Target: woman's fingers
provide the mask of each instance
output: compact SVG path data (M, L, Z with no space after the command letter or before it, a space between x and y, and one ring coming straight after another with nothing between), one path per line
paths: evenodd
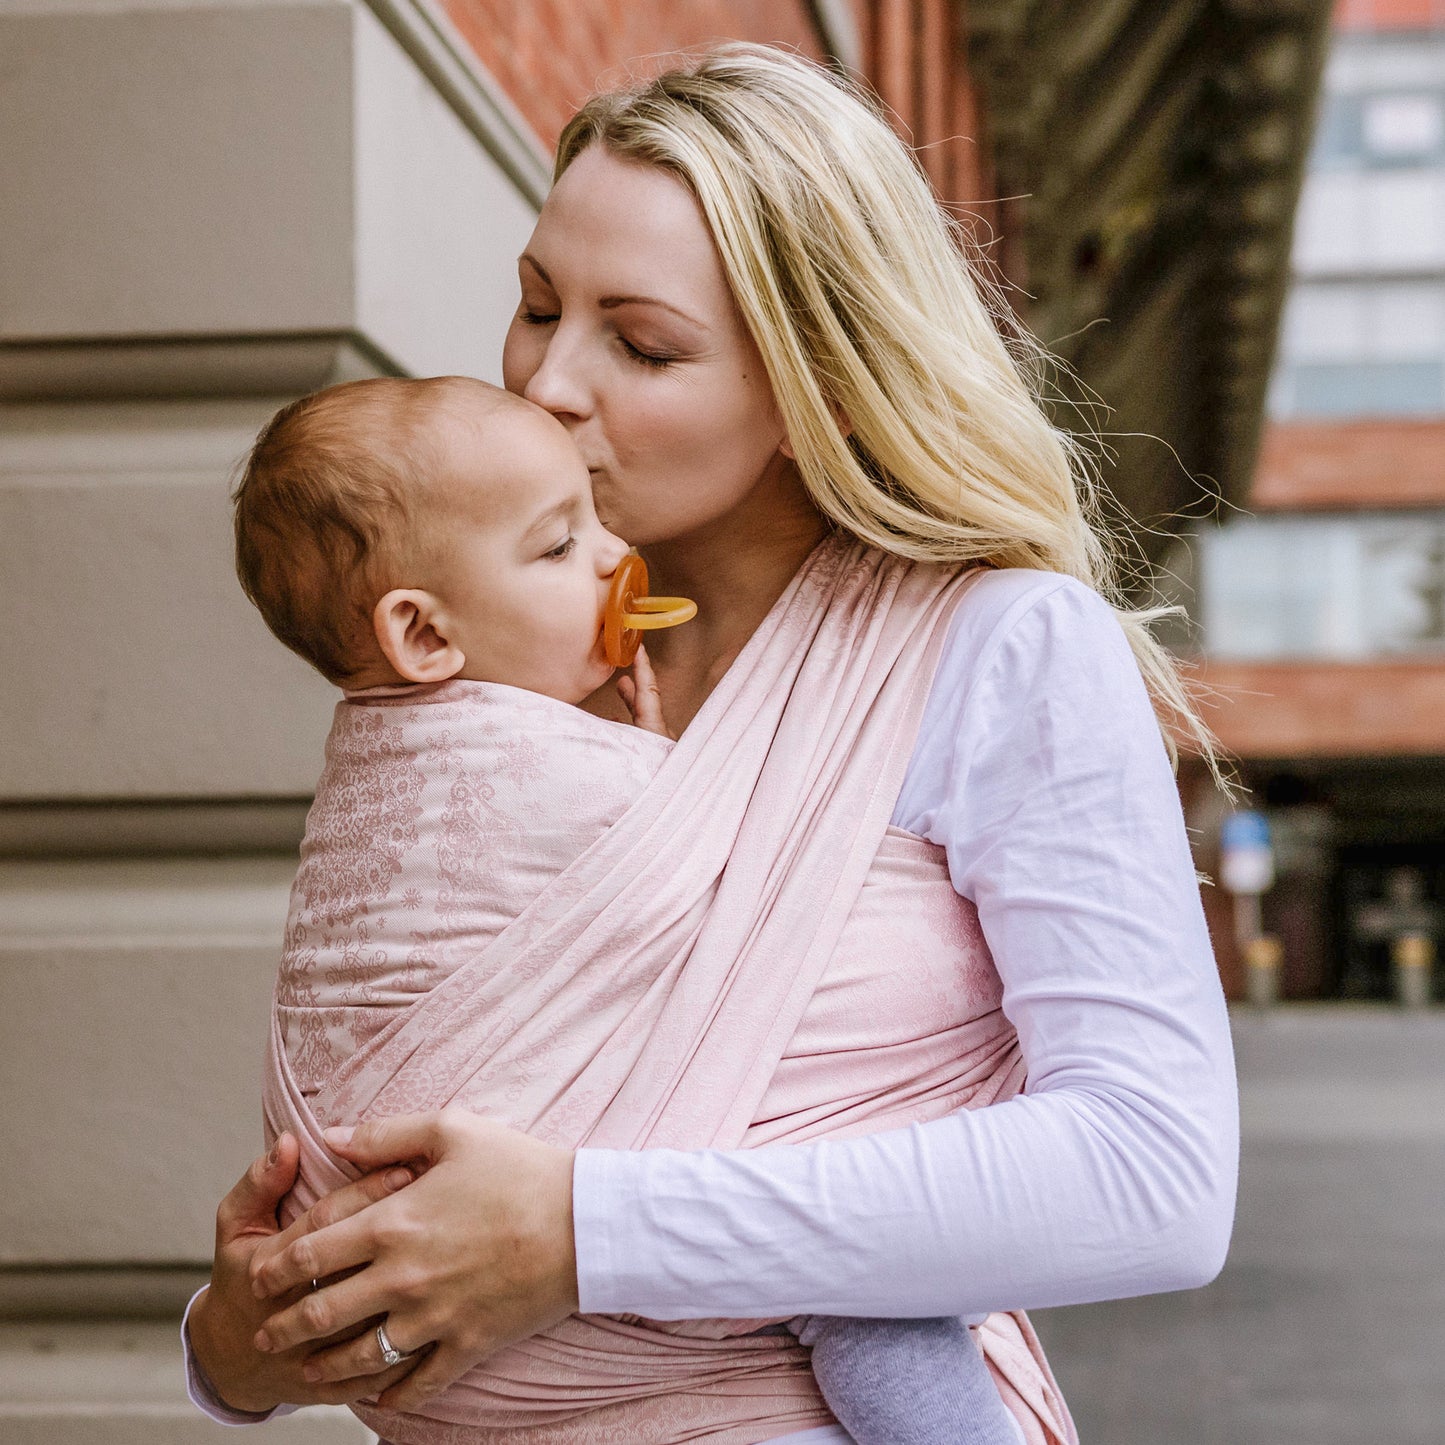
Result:
M420 1363L402 1380L386 1389L377 1402L384 1409L404 1411L413 1409L445 1389L469 1369L477 1361L455 1348L440 1346L420 1358Z
M419 1176L400 1193L324 1228L291 1239L259 1267L256 1277L275 1294L354 1268L355 1274L284 1300L271 1317L259 1322L256 1342L288 1359L304 1352L308 1359L342 1348L325 1372L377 1371L381 1352L372 1353L375 1323L381 1319L399 1350L435 1341L406 1397L420 1399L445 1387L480 1359L565 1317L578 1307L572 1216L572 1154L463 1111L449 1109L438 1114L381 1120L327 1137L331 1148L364 1168L409 1159ZM335 1336L367 1333L372 1339L351 1345Z
M280 1353L309 1342L322 1340L351 1329L376 1315L375 1283L367 1277L371 1271L363 1271L316 1290L309 1290L292 1304L267 1318L255 1338L256 1349L272 1353ZM378 1373L386 1367L377 1355L357 1356L357 1368L348 1371L350 1375ZM370 1336L363 1334L358 1338L374 1340L374 1331Z
M253 1292L258 1299L272 1297L314 1279L324 1278L335 1270L316 1269L297 1276L292 1269L281 1264L280 1257L302 1238L328 1229L360 1213L367 1208L403 1188L415 1178L414 1172L402 1165L373 1172L323 1197L301 1215L285 1230L270 1237L251 1258L251 1279ZM293 1282L276 1288L271 1282L279 1277ZM310 1262L309 1249L303 1252Z
M369 1328L353 1339L316 1352L307 1359L303 1374L308 1381L316 1383L342 1381L371 1374L373 1378L373 1387L379 1389L374 1377L385 1370L375 1328ZM420 1364L420 1352L429 1350L431 1341L409 1340L405 1326L389 1316L385 1321L388 1337L393 1345L408 1357L407 1364L414 1369Z
M391 1164L423 1163L433 1161L442 1147L439 1125L441 1115L433 1113L394 1116L365 1122L354 1127L326 1128L324 1135L327 1145L337 1154L363 1169L378 1169Z
M348 1405L358 1401L372 1399L389 1387L403 1381L417 1368L420 1357L412 1357L379 1374L366 1374L346 1379L316 1383L308 1386L308 1401L327 1405Z
M319 1293L310 1289L312 1282L358 1268L370 1262L376 1253L373 1223L363 1212L320 1231L299 1236L277 1250L268 1250L265 1259L252 1262L251 1281L253 1294L259 1299L282 1297L296 1289L307 1287L309 1300Z

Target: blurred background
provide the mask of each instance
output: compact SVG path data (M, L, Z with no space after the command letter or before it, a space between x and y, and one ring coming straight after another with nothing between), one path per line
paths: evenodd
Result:
M1230 801L1186 758L1180 780L1240 1052L1245 1148L1237 1242L1220 1281L1191 1294L1047 1312L1037 1318L1087 1445L1436 1445L1445 1440L1445 975L1435 964L1445 907L1445 0L389 0L0 0L0 988L0 1066L10 1178L0 1197L0 1439L31 1445L218 1440L184 1403L174 1334L185 1299L205 1276L215 1203L257 1149L259 1057L290 873L331 707L331 690L270 639L235 587L229 556L228 477L260 425L283 400L354 375L464 372L499 380L500 340L516 300L514 263L548 183L550 147L569 112L596 87L648 69L646 57L724 37L784 43L868 78L1021 316L1065 363L1051 380L1060 421L1098 434L1101 470L1134 540L1139 595L1184 605L1170 641L1192 660L1248 792ZM344 1412L309 1411L268 1429L266 1439L361 1441L370 1437Z

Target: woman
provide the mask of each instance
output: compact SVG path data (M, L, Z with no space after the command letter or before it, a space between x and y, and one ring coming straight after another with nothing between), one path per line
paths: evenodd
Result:
M273 1209L295 1173L295 1144L285 1138L222 1202L213 1286L194 1305L189 1326L206 1393L240 1410L369 1396L405 1410L435 1394L477 1361L580 1310L667 1320L830 1313L892 1317L971 1315L1197 1286L1218 1272L1232 1219L1236 1142L1229 1037L1159 723L1208 742L1142 615L1111 611L1107 549L1089 522L1089 489L1066 439L1048 425L918 172L880 118L818 69L771 51L728 46L634 94L594 99L563 133L556 184L521 263L522 305L506 339L505 382L561 418L589 461L601 516L647 556L656 590L695 597L699 622L658 639L653 662L671 726L686 729L832 531L913 561L990 566L957 602L893 804L892 827L938 845L958 894L976 907L1029 1074L1027 1092L1004 1103L825 1146L736 1150L565 1150L453 1113L371 1122L337 1146L368 1174L277 1236ZM414 1355L386 1366L374 1322L385 1316L385 1339ZM622 716L610 694L595 709Z

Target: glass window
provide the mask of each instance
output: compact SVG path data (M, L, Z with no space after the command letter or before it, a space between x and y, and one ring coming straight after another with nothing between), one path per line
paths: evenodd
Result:
M1287 407L1292 415L1331 417L1362 416L1423 416L1445 413L1445 369L1438 360L1395 362L1297 363L1289 366Z
M1368 287L1366 353L1381 360L1445 358L1445 280L1420 282L1380 282Z
M1351 172L1323 172L1306 177L1295 225L1294 263L1298 272L1308 273L1361 269L1367 254L1367 224L1368 203L1362 174Z
M1357 97L1345 95L1325 95L1318 112L1309 163L1310 169L1327 168L1356 163L1362 149L1360 104Z
M1299 283L1290 292L1285 307L1285 329L1282 340L1283 353L1294 361L1352 361L1364 353L1368 331L1366 309L1366 287L1344 283L1333 285Z
M1366 253L1368 261L1384 267L1430 268L1445 267L1445 172L1381 172L1370 176L1364 198Z
M1445 280L1408 281L1384 279L1334 282L1317 281L1297 282L1288 295L1282 334L1282 355L1291 361L1387 361L1445 358Z
M1445 515L1437 513L1367 514L1241 518L1200 534L1202 584L1199 595L1202 645L1211 656L1240 659L1311 657L1349 659L1373 655L1445 653Z
M1282 351L1287 358L1300 361L1355 360L1365 352L1368 331L1366 288L1358 284L1300 284L1295 285L1288 296L1283 326Z
M1364 148L1372 160L1388 163L1417 163L1435 157L1445 142L1445 110L1438 96L1417 94L1413 95L1379 95L1365 98L1361 112L1361 136Z

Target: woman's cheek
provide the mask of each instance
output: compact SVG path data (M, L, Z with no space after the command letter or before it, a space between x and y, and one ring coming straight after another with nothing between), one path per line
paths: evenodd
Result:
M506 389L520 396L540 363L540 339L527 336L523 323L514 319L510 325L504 339L502 362L503 383Z

